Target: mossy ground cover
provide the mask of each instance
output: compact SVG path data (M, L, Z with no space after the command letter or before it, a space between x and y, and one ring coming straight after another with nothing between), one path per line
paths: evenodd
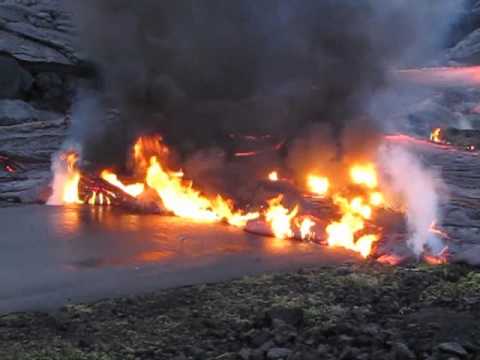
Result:
M367 263L362 265L333 266L249 277L222 283L166 290L138 297L111 299L89 304L70 305L51 313L15 313L0 317L0 359L179 359L398 359L480 359L480 273L473 268L458 265L402 267L388 267Z

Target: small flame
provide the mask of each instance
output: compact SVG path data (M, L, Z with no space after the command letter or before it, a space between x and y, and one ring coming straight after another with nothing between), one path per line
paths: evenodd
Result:
M436 143L442 143L443 141L442 137L443 137L442 131L441 128L437 128L432 131L430 136L430 140Z
M143 193L145 189L145 185L143 183L139 183L128 185L123 184L119 179L117 175L105 169L101 174L101 178L125 192L135 198L139 196Z
M449 263L448 262L449 249L447 245L438 255L432 255L424 254L423 257L424 261L428 263L430 265L436 266L445 264Z
M97 192L95 191L94 191L88 201L88 204L94 206L92 205L96 205Z
M406 258L393 254L386 254L377 258L376 261L380 263L385 265L396 266L401 264L405 259Z
M53 192L47 203L50 205L75 204L83 204L79 197L78 187L81 176L78 169L79 155L75 150L69 150L68 151L61 153L54 162L53 167L54 169Z
M112 203L110 197L102 192L93 191L93 192L89 199L88 200L88 204L93 206L96 205L102 206L105 205L110 206Z
M270 181L275 182L279 181L279 176L277 171L272 171L269 175L268 177Z
M280 195L268 201L269 207L265 215L265 219L270 225L273 233L275 237L280 239L291 238L295 235L292 229L292 221L298 213L298 206L296 206L291 210L289 210L282 205L283 197L284 196Z
M260 217L260 213L256 212L246 213L239 211L234 212L234 206L232 201L223 199L219 194L213 203L214 212L218 214L220 218L225 219L231 225L237 227L245 227L248 222L249 221L257 219Z
M376 170L374 164L369 164L365 165L356 165L352 167L350 173L353 184L365 186L370 189L374 189L378 186L378 182Z
M373 244L379 240L378 236L373 234L361 236L357 241L354 236L360 231L363 230L365 225L362 219L351 214L345 214L339 222L334 222L327 226L326 231L328 235L328 244L332 247L341 247L360 253L365 259L371 253Z
M314 221L308 217L306 217L301 223L299 229L300 227L300 233L302 240L309 240L315 238L315 234L313 231L313 227L316 225Z
M330 185L328 178L324 177L320 177L315 175L309 175L307 178L307 185L309 190L316 195L325 196L328 192Z
M384 205L385 201L383 194L379 192L374 192L370 194L370 200L369 198L370 205L374 206L375 207L382 207L380 206Z

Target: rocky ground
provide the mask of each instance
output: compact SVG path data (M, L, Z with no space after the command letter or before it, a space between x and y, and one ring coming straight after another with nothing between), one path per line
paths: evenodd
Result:
M49 181L50 157L60 146L65 138L68 127L68 111L79 81L90 77L89 67L75 49L75 30L72 24L70 14L63 9L63 0L0 0L0 156L7 157L16 162L22 164L22 168L14 174L8 173L0 163L0 202L31 202L36 200L38 188Z
M68 306L55 313L48 314L32 313L12 314L0 317L0 358L5 359L215 359L257 360L262 359L393 359L480 359L480 274L472 268L458 265L435 267L384 267L372 264L299 270L298 272L249 277L225 283L168 290L139 297L107 300L92 304Z

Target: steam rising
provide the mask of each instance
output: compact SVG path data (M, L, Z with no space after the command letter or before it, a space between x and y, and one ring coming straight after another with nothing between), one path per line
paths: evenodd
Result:
M86 158L99 164L124 163L127 150L138 135L154 131L162 133L168 143L185 154L215 146L228 148L228 134L271 134L292 142L302 136L316 137L315 145L295 152L315 153L318 143L324 140L333 158L340 158L352 150L358 153L367 138L371 143L383 126L368 113L370 99L387 84L387 70L392 66L423 61L437 50L463 1L411 0L305 0L299 1L277 0L249 0L235 1L213 0L178 0L172 1L150 0L68 0L69 5L77 21L84 51L98 66L103 77L103 94L99 103L119 110L119 118L106 120L102 112L96 112L76 126L75 136L83 144Z
M400 195L406 207L408 229L410 233L410 237L407 242L412 251L419 257L427 248L434 253L439 253L442 249L442 242L430 230L433 223L440 221L439 204L439 200L436 191L438 187L438 180L435 180L434 174L423 166L416 156L399 147L382 148L380 160L386 171L389 178L392 192Z

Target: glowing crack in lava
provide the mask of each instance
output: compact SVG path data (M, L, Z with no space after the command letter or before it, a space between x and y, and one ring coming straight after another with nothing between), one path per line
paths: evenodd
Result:
M52 167L54 171L54 177L52 186L54 191L46 203L50 205L75 204L82 204L83 202L79 197L79 184L81 176L78 168L78 164L80 157L77 151L73 149L71 149L64 152L60 153L54 161Z

